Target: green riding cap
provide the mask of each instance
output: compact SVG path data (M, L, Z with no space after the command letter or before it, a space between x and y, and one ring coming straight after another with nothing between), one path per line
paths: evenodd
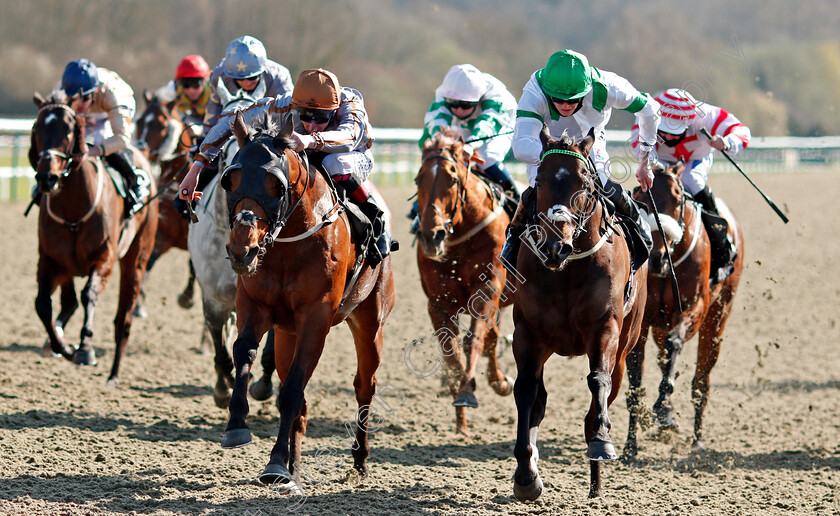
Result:
M553 54L549 59L545 67L536 73L536 78L542 89L548 96L569 100L574 100L585 96L592 88L591 69L586 56L568 49Z

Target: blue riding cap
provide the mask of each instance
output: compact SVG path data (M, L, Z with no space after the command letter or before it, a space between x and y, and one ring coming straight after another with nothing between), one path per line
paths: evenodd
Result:
M99 83L97 68L93 63L86 59L79 59L69 63L65 68L62 78L62 88L68 96L72 96L78 93L85 95L92 92L98 87Z
M259 40L250 36L243 36L232 41L228 46L224 62L225 73L233 79L247 79L255 77L261 74L265 71L267 58L265 48Z

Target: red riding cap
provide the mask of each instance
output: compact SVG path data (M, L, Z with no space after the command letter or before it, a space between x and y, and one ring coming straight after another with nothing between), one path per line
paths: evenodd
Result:
M190 78L204 78L210 76L210 70L208 65L202 57L198 55L188 55L179 64L176 69L175 75L175 79Z

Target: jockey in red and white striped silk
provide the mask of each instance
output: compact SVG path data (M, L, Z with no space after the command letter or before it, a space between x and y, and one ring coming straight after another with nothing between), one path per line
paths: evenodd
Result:
M722 281L731 271L736 254L735 245L727 239L725 225L721 231L722 224L715 198L706 181L714 158L713 148L734 155L748 146L751 139L751 132L737 117L720 107L700 102L683 89L673 88L665 91L655 98L661 105L660 113L662 117L658 128L656 150L659 160L668 167L682 159L686 164L681 179L686 189L703 207L704 213L703 220L710 238L712 250L712 284ZM637 149L636 138L639 128L634 124L631 134L632 148ZM704 127L712 136L711 140L700 132Z

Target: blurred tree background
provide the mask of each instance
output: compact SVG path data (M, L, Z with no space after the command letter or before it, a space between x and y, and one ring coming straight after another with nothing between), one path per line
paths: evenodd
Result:
M758 135L840 135L840 10L832 0L809 0L799 3L776 0L708 0L701 2L658 0L595 0L585 3L560 0L439 0L426 2L395 0L0 0L0 113L4 116L33 116L32 91L48 92L57 82L66 63L81 56L119 73L134 89L139 101L143 90L157 88L170 79L179 60L187 54L201 53L212 67L221 58L229 41L246 33L263 40L270 58L290 68L294 79L302 69L321 66L336 72L342 84L361 90L375 127L419 127L436 88L451 65L469 62L503 80L517 99L530 75L557 49L573 48L586 54L594 66L623 75L641 90L656 93L668 87L685 87L701 100L725 107L741 118ZM628 129L633 118L617 113L610 127Z

